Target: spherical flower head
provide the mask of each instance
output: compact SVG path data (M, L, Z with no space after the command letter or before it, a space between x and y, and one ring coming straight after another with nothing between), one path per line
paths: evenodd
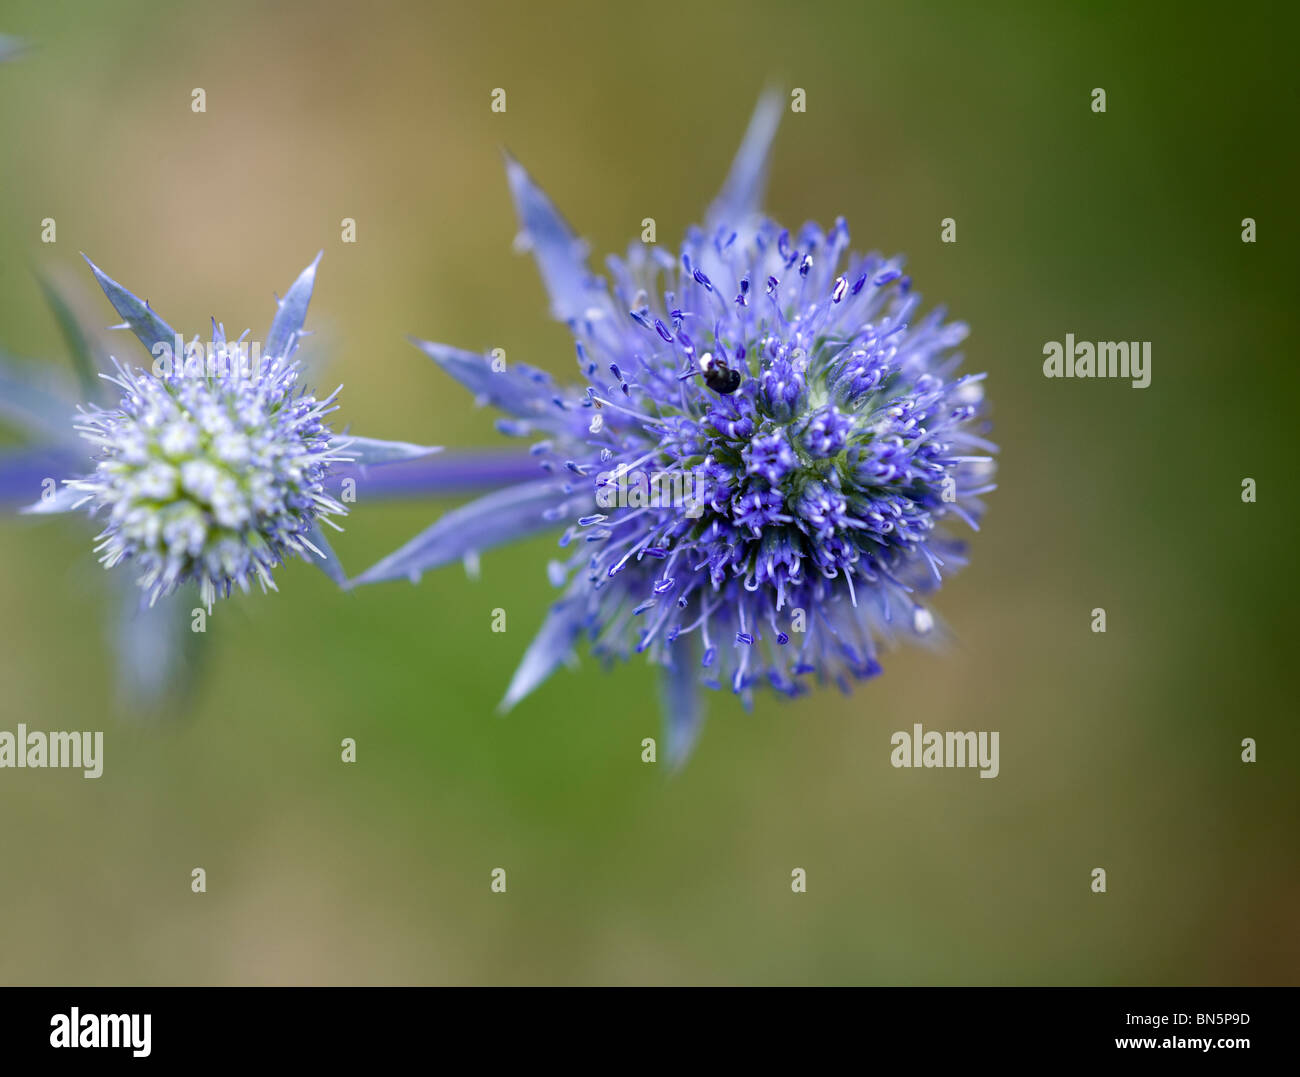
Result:
M132 561L151 604L186 582L195 581L206 604L256 580L264 590L276 588L270 571L290 553L323 555L309 537L316 524L347 511L323 487L331 464L341 461L323 417L334 410L336 393L321 401L299 387L300 367L294 360L275 356L248 364L246 353L220 348L214 363L155 364L155 373L115 364L122 397L116 408L82 407L78 431L97 448L94 473L67 484L84 494L92 510L107 519L95 547L106 567Z
M580 478L564 488L576 498L586 481L598 495L612 474L684 475L700 502L693 514L665 500L602 505L565 534L564 545L583 537L567 563L569 600L599 655L619 658L641 651L670 666L693 647L704 683L750 697L757 686L797 695L811 676L841 684L878 673L877 642L898 635L923 637L934 631L935 615L919 601L961 560L961 546L945 530L953 518L975 526L991 481L993 446L984 440L982 377L957 374L965 325L944 322L942 310L914 321L919 301L897 259L849 254L848 228L841 219L828 233L808 224L794 237L774 223L690 233L677 258L634 244L626 259L610 259L614 294L569 322L590 387L583 398L553 398L568 415L564 435L538 448L544 459Z
M953 519L975 527L991 484L993 445L984 439L982 376L958 374L963 324L945 324L942 309L917 320L918 300L897 259L850 253L848 228L840 219L828 233L808 224L794 236L760 215L768 152L786 103L777 91L759 101L722 190L675 255L653 244L632 244L625 259L607 259L608 278L590 271L587 247L519 163L507 157L507 176L521 227L518 245L534 254L553 312L573 333L583 391L565 390L539 370L430 342L416 343L481 402L509 413L497 426L507 436L544 435L529 451L551 475L496 491L445 516L358 577L362 584L408 577L567 521L549 576L564 592L527 648L501 703L509 709L560 667L584 634L599 657L621 660L638 651L660 666L669 760L676 767L688 756L703 718L696 683L734 690L747 706L760 687L798 695L812 679L841 685L878 673L877 643L894 635L935 636L936 617L918 600L961 561L960 544L946 532Z

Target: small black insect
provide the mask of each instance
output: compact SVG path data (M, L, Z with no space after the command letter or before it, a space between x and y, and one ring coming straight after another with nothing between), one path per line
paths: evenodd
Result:
M700 358L699 364L706 385L714 391L722 395L734 394L740 387L742 380L741 372L728 366L725 361L717 359L710 353L705 352Z

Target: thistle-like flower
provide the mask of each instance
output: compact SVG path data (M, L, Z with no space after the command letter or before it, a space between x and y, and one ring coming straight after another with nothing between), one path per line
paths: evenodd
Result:
M338 390L319 400L300 385L301 369L295 356L319 258L303 272L281 302L264 345L250 348L244 337L230 343L214 319L212 340L206 348L195 341L188 346L150 308L91 264L92 271L117 311L155 358L149 371L114 361L115 374L103 376L121 391L115 406L81 405L75 428L93 448L93 470L66 482L56 495L31 507L35 513L85 508L104 519L96 550L106 568L131 562L150 606L186 583L195 582L207 607L237 587L248 592L251 582L275 590L272 570L292 554L321 562L338 580L343 577L320 530L347 511L324 487L331 469L341 464L380 464L427 455L437 448L335 435L324 420L337 408Z
M919 301L899 259L850 253L848 228L841 218L827 231L808 223L794 235L758 215L769 147L783 105L771 96L760 103L724 189L701 228L690 229L677 256L634 242L625 258L608 260L610 281L587 273L582 246L551 203L513 159L506 166L525 241L537 259L556 315L570 326L585 387L570 391L522 364L499 371L483 356L422 342L420 348L479 397L510 414L497 425L504 434L539 439L530 450L548 476L499 492L450 514L361 576L360 583L408 576L532 531L559 526L564 557L551 565L552 581L565 589L515 675L503 703L511 706L547 677L585 634L598 657L619 660L639 651L664 668L670 755L684 759L700 724L695 684L730 689L748 704L762 686L793 697L813 682L851 683L878 674L880 641L932 635L937 621L919 598L962 560L960 544L946 532L953 518L976 528L994 465L982 422L983 376L957 374L965 325L945 322L942 309L916 320Z
M96 549L107 568L134 559L151 604L188 580L196 580L206 605L238 584L246 592L252 579L274 590L271 571L289 553L324 555L308 536L319 521L337 527L330 518L347 510L325 491L324 480L332 464L351 460L338 450L323 417L335 410L335 393L320 402L297 386L300 370L294 361L275 356L250 378L228 368L208 379L169 374L162 377L120 366L112 379L124 392L116 409L83 409L79 430L98 452L95 472L66 484L108 517Z

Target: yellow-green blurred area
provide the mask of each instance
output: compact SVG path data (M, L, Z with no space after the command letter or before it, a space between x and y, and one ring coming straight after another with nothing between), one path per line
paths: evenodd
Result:
M105 590L83 518L0 523L0 729L104 729L105 774L0 769L0 980L12 983L1278 983L1300 979L1295 643L1296 25L1284 10L1235 5L716 4L76 3L0 0L0 30L33 43L23 59L0 66L0 343L11 354L67 361L31 266L59 280L94 327L116 320L78 257L81 250L191 335L212 316L261 340L280 292L325 248L308 324L324 390L344 382L342 419L361 434L462 447L503 444L489 414L405 340L413 334L575 375L572 346L515 236L501 148L521 159L603 260L653 219L669 247L714 197L762 87L804 89L808 111L784 116L767 207L789 226L846 216L857 248L904 253L923 298L971 324L966 368L988 371L1001 483L965 570L935 600L956 641L945 653L900 649L850 698L828 690L793 703L761 696L752 714L717 693L695 758L677 777L641 761L641 739L660 735L655 676L640 660L605 672L585 655L505 718L494 708L550 601L551 535L485 554L477 582L458 566L345 595L298 561L278 572L279 593L220 602L199 642L209 659L191 699L158 715L133 714L115 695ZM1152 386L1043 378L1043 344L1076 339L1152 341ZM999 730L1002 771L893 769L889 737L917 721L928 730ZM364 486L335 548L355 574L457 502L366 502ZM148 358L129 334L100 334L122 359ZM356 738L357 763L340 761L342 738ZM191 893L192 868L206 869L207 893ZM792 869L807 871L807 894L791 893ZM42 219L57 220L57 243L41 243ZM341 243L342 218L356 220L356 244Z

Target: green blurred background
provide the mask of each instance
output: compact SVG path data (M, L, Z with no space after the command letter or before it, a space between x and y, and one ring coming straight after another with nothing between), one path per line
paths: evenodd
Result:
M544 572L551 536L485 555L477 583L458 568L345 596L301 563L280 572L280 594L221 603L201 641L210 659L191 705L148 719L117 704L90 530L72 519L0 523L0 728L105 729L106 772L95 782L66 771L0 771L0 980L12 983L1293 983L1300 979L1294 524L1297 106L1291 17L1239 4L1051 7L749 4L88 3L2 0L0 28L37 46L0 72L0 343L11 353L61 360L65 352L28 265L69 285L94 326L115 320L76 254L83 250L182 329L266 330L273 301L321 246L326 250L308 326L357 432L454 446L499 445L492 418L404 340L409 332L572 374L572 351L527 258L516 255L500 147L519 155L603 259L653 218L670 246L715 195L759 90L769 81L807 90L807 114L786 116L776 147L768 209L788 224L847 216L858 248L906 252L919 291L971 324L967 368L988 371L1001 474L970 564L936 602L958 641L946 655L903 649L856 695L761 701L752 715L719 694L694 760L676 779L640 761L640 739L659 735L654 676L644 665L562 672L505 719L493 709L552 595ZM1153 385L1044 380L1042 346L1065 336L1153 341ZM1000 730L1001 776L890 767L890 734L917 721L932 729ZM337 551L358 572L456 502L365 503L364 486ZM111 335L116 355L143 359L134 339ZM358 763L340 763L339 740L357 738ZM58 243L39 243L43 217L57 218ZM341 218L357 220L358 243L340 243ZM1258 220L1258 243L1241 243L1241 218ZM190 893L192 867L206 868L208 893ZM508 869L508 893L489 892L494 867ZM939 242L943 217L957 219L958 243ZM791 894L792 868L807 869L808 893ZM1240 501L1245 476L1258 480L1258 504ZM1245 736L1258 739L1259 762L1240 761ZM1096 866L1108 870L1108 893L1089 891ZM489 111L493 88L507 89L508 112ZM507 609L508 632L489 631L493 608ZM206 89L207 114L190 112L192 88ZM1107 634L1088 628L1096 606L1108 610ZM1106 88L1107 113L1090 111L1092 88Z

